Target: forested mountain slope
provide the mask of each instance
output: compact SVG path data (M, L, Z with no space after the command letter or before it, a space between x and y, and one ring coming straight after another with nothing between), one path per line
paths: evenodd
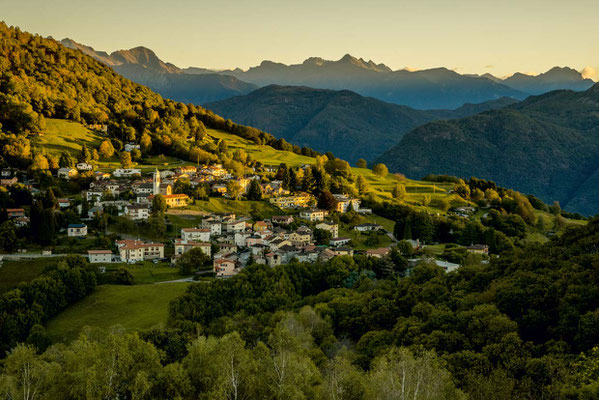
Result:
M461 176L475 176L493 180L501 184L521 191L534 193L547 201L557 200L567 209L593 215L599 210L599 190L595 184L599 165L599 83L584 92L557 91L529 98L522 102L497 110L458 120L433 122L415 129L404 136L400 143L379 158L393 170L402 172L412 177L421 177L429 173L446 173Z
M388 103L369 97L364 97L347 90L339 91L316 89L305 87L269 85L244 96L236 97L205 105L217 113L246 125L254 126L301 146L307 146L321 152L332 151L338 156L351 162L361 158L373 160L399 141L406 132L420 125L433 120L464 117L480 112L512 104L517 101L510 98L503 98L479 104L466 104L455 110L418 110L405 106Z

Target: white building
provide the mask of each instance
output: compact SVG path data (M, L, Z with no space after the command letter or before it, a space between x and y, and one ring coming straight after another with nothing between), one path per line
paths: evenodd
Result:
M211 230L206 228L181 228L181 239L185 241L202 242L209 242L210 240Z
M325 212L324 210L316 209L310 209L308 210L302 210L300 213L300 218L302 218L308 220L312 222L317 221L322 221L324 220Z
M89 262L92 263L111 263L113 254L111 250L88 250L88 254Z
M137 175L141 175L141 171L140 169L128 168L129 169L122 168L118 168L120 169L115 169L112 174L116 177L131 177Z
M331 237L333 238L337 238L338 236L338 224L336 224L332 222L323 222L316 225L316 229L319 229L327 231L331 233Z
M89 171L93 170L93 166L91 164L83 162L76 164L76 167L78 171Z
M128 217L134 220L148 220L150 213L150 208L149 204L139 204L136 203L125 206L125 212Z
M126 262L135 262L156 259L164 257L164 244L160 243L148 243L137 240L121 240L116 242L118 248L121 261Z
M67 228L67 231L68 237L83 237L87 236L87 226L84 224L69 224Z
M76 177L78 175L78 171L73 168L63 167L58 169L57 174L58 178L69 179Z
M186 253L190 250L194 248L200 248L203 253L209 257L211 256L211 244L206 242L185 241L181 239L175 239L174 247L175 255L181 255Z

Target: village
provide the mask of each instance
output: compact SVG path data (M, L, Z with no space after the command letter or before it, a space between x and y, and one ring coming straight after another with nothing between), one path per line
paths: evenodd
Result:
M353 256L356 252L371 257L382 258L388 255L393 244L397 242L390 231L377 223L368 222L354 224L351 228L355 234L379 236L387 246L356 250L351 237L340 235L338 216L351 211L356 215L369 216L373 211L361 207L360 199L340 194L333 194L335 205L331 211L316 208L316 200L311 194L286 190L282 181L274 179L269 180L258 174L240 177L235 176L220 164L198 166L182 165L172 169L155 170L144 175L141 168L116 168L109 172L97 171L89 163L78 163L74 168L58 168L56 177L64 182L79 179L82 174L90 178L88 186L77 195L56 199L59 210L73 210L81 221L65 225L66 238L85 239L89 234L89 222L102 216L106 211L139 224L148 220L159 211L154 209L157 196L169 211L183 209L196 201L186 193L174 193L177 182L183 182L193 190L198 187L209 188L211 196L226 199L237 199L248 194L252 181L258 181L262 200L281 211L276 215L258 220L234 212L224 213L203 212L197 225L180 228L173 239L166 242L129 237L117 238L108 246L88 248L84 251L90 263L104 264L119 263L131 264L139 262L167 262L175 266L179 257L196 248L212 259L212 271L216 277L224 278L233 276L249 264L258 263L274 266L288 263L293 260L301 262L322 262L338 256ZM26 181L26 174L13 169L2 169L0 185L6 188L18 184L28 188L34 197L42 194L33 182ZM25 209L6 209L8 218L13 220L17 228L26 228L30 221ZM430 258L446 271L455 270L460 265ZM473 245L467 250L475 253L486 254L489 247ZM410 243L415 250L422 248L419 241L411 239ZM470 210L460 209L457 213L466 213ZM49 255L52 251L44 250L42 254ZM420 259L410 259L414 265ZM28 249L18 249L22 253Z

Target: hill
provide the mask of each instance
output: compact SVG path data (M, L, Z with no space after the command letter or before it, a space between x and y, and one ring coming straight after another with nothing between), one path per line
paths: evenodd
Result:
M168 98L186 103L201 104L247 93L257 88L257 86L242 81L232 76L213 73L199 75L195 74L186 74L185 71L172 64L162 61L152 50L141 46L126 50L119 50L109 54L103 51L97 51L91 47L76 42L68 38L61 41L64 46L79 50L112 68L121 75L128 79L146 86Z
M353 163L360 158L372 160L397 143L406 132L420 125L433 120L468 116L491 109L512 104L516 101L507 97L479 104L467 104L455 110L438 110L424 111L385 102L369 97L364 97L350 91L337 91L299 87L270 85L244 96L240 96L205 105L224 117L270 132L277 137L283 138L297 145L311 147L320 152L333 151L336 155Z
M380 157L378 161L387 163L393 171L400 171L411 177L420 177L430 173L446 173L461 176L475 176L493 180L501 185L537 195L546 201L558 200L567 209L587 214L595 214L599 209L597 182L599 178L599 84L584 92L557 91L533 97L505 108L458 120L433 122L419 127L405 135L399 144Z
M393 71L385 65L356 58L348 54L336 62L313 57L306 60L301 64L287 65L264 60L260 65L245 71L238 69L219 72L261 86L273 84L282 85L305 86L322 89L350 90L364 96L369 96L384 101L420 109L451 109L459 107L466 103L478 103L503 97L525 98L526 94L485 78L462 75L445 68L440 68L418 71L409 71L405 70Z

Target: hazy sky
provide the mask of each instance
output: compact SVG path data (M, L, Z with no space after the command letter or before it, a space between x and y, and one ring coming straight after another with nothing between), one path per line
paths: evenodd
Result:
M459 1L421 0L309 0L295 1L273 0L181 0L175 1L153 0L0 0L0 18L25 30L58 39L68 37L97 49L109 51L143 45L153 49L160 58L182 67L193 66L218 68L247 67L256 65L265 59L287 63L298 63L311 56L337 60L346 53L384 63L394 69L409 67L419 69L443 66L454 69L461 73L491 73L502 76L516 71L538 73L556 65L567 66L580 70L586 67L589 74L599 69L599 0L463 0Z

